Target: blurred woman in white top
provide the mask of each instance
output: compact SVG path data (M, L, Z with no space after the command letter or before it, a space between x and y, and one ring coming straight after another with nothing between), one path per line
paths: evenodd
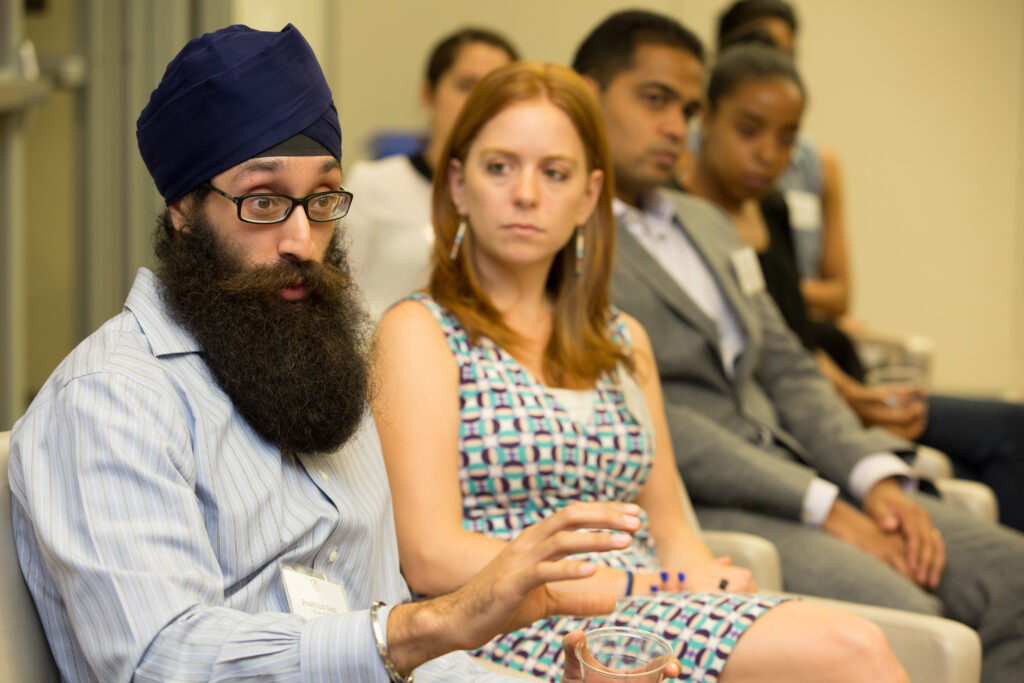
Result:
M430 196L433 171L455 119L476 83L493 70L518 59L518 53L507 39L487 29L469 27L458 30L439 41L430 54L420 92L421 101L429 116L429 132L423 148L415 154L389 156L373 161L355 163L346 180L346 187L356 198L345 223L349 241L351 267L373 317L378 317L395 301L426 285L430 271L430 256L433 239L430 211Z

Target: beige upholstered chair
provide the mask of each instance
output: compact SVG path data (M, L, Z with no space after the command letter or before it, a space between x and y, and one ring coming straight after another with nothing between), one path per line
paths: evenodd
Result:
M942 683L977 683L980 678L981 662L981 644L977 634L967 626L951 620L892 609L826 599L813 596L798 596L804 600L838 607L872 621L883 630L894 652L913 682ZM682 480L677 477L680 495L692 528L702 535L715 555L729 555L737 565L751 569L762 593L782 593L782 573L777 548L767 539L735 532L705 532L701 530Z
M852 330L849 324L841 326L850 336L865 368L869 370L889 366L912 366L920 369L925 380L929 377L935 353L935 341L926 335L888 333L869 329L855 323Z
M992 489L984 484L964 479L954 478L954 471L952 463L947 455L935 449L918 445L917 454L911 465L917 473L932 480L944 498L954 505L991 523L998 523L998 502Z
M0 607L0 682L35 682L58 681L59 676L32 599L24 580L17 558L13 534L11 493L7 474L10 432L0 432L0 518Z

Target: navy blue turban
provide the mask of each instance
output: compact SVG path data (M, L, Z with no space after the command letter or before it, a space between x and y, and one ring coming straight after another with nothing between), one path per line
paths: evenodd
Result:
M214 176L300 133L316 141L340 162L341 152L341 131L331 92L311 47L291 23L279 32L257 31L239 24L206 34L189 42L168 65L163 77L137 121L137 138L141 156L168 206Z

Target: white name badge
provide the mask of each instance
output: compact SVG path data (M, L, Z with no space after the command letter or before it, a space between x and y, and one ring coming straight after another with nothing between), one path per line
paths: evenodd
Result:
M340 614L349 611L350 607L344 587L339 584L329 581L321 574L314 573L303 567L283 566L281 571L285 590L291 612L305 618L310 618Z
M820 230L823 223L821 201L818 195L800 190L786 190L785 199L789 213L791 226L796 230Z
M734 251L731 255L732 264L742 291L747 297L765 290L765 281L754 249L748 245Z

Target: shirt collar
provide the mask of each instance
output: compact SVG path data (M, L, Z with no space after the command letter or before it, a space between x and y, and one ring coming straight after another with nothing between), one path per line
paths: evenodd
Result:
M172 318L162 297L163 285L152 271L145 268L139 268L124 307L134 315L148 341L155 357L185 353L201 353L201 347L191 333Z
M647 193L642 199L640 208L634 207L626 203L617 197L613 198L613 212L617 220L622 222L633 231L640 230L647 232L655 230L654 226L670 226L674 223L675 215L675 208L670 196L659 188Z
M626 203L617 197L613 197L613 213L620 218L632 214L637 216L644 215L667 221L672 219L674 215L674 207L671 199L666 192L659 188L646 194L642 199L640 208L634 207Z

